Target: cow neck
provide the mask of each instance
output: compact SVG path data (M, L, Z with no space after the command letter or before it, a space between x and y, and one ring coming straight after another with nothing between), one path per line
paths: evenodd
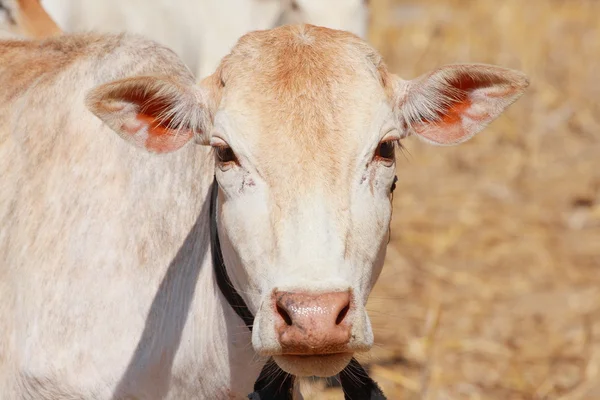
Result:
M217 226L217 209L218 183L215 177L212 185L209 212L210 210L210 231L212 260L217 284L222 294L235 312L244 322L249 331L252 332L254 317L243 299L234 287L227 273L221 249ZM254 386L254 392L248 395L249 400L292 400L295 376L284 372L270 357L262 370ZM345 395L345 400L385 400L386 398L381 390L356 359L352 358L349 364L338 376Z

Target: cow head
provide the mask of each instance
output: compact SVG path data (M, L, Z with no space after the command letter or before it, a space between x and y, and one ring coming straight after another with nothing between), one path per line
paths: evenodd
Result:
M379 55L366 43L350 33L299 24L245 35L212 75L197 86L176 76L136 77L106 84L94 90L87 98L90 109L130 143L155 153L173 152L191 141L213 147L215 160L214 170L220 189L218 195L218 228L228 274L255 316L252 344L258 354L272 356L282 369L296 375L332 376L346 366L354 353L369 350L374 338L364 305L383 265L392 211L390 191L396 171L395 154L404 136L415 135L433 144L448 145L465 141L485 127L522 94L529 82L522 73L489 65L457 65L443 67L411 81L389 74Z

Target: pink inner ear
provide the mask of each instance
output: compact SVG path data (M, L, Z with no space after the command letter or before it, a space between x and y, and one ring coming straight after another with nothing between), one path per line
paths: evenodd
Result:
M455 103L449 107L447 111L442 115L441 119L440 124L444 125L445 124L455 124L461 122L462 115L466 113L467 110L471 107L472 103L467 97L461 101Z
M507 82L499 76L459 73L448 81L448 93L444 89L440 95L449 98L454 98L453 103L440 112L438 120L432 121L423 120L421 124L413 128L417 134L433 142L441 144L453 144L466 140L480 130L488 123L500 114L504 106L498 106L504 99L515 95L517 89L511 86L506 87Z
M468 134L462 121L463 115L467 115L467 110L472 106L472 102L467 98L464 99L451 105L440 118L440 120L432 123L425 122L415 127L415 132L419 135L433 142L443 144L448 144L458 142Z
M133 142L136 146L145 148L146 150L157 153L166 153L174 151L185 145L193 137L193 133L189 128L173 129L168 126L168 121L161 123L153 116L142 113L138 113L134 122L127 123L122 126L122 132L129 136L127 139Z
M523 93L529 83L527 77L520 72L493 66L472 64L473 65L459 65L443 67L408 84L401 80L402 93L400 107L405 122L416 134L433 143L450 145L465 141L483 129L498 116Z
M193 135L191 130L186 128L178 129L173 129L159 124L157 120L151 116L141 114L138 115L138 119L148 124L148 136L145 143L145 146L147 150L159 153L171 152L183 146L191 139Z

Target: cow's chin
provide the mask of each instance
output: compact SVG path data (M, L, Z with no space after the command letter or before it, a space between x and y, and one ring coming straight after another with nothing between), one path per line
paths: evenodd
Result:
M353 353L334 353L336 354L312 355L277 355L273 356L274 360L283 371L296 376L306 376L329 377L338 374L348 365L352 358Z

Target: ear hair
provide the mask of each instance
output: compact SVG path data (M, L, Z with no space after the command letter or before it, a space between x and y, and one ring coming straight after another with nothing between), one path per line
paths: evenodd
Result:
M143 147L149 151L161 153L173 151L184 145L194 136L198 142L208 142L207 135L212 121L201 87L164 76L140 76L108 83L93 89L86 97L86 104L90 110L123 138L139 147Z
M520 97L529 83L527 77L520 72L494 66L472 64L470 65L452 65L443 67L412 81L404 81L397 78L395 90L396 95L397 115L400 123L410 132L418 134L420 137L437 144L455 144L467 140L500 115L506 108Z

